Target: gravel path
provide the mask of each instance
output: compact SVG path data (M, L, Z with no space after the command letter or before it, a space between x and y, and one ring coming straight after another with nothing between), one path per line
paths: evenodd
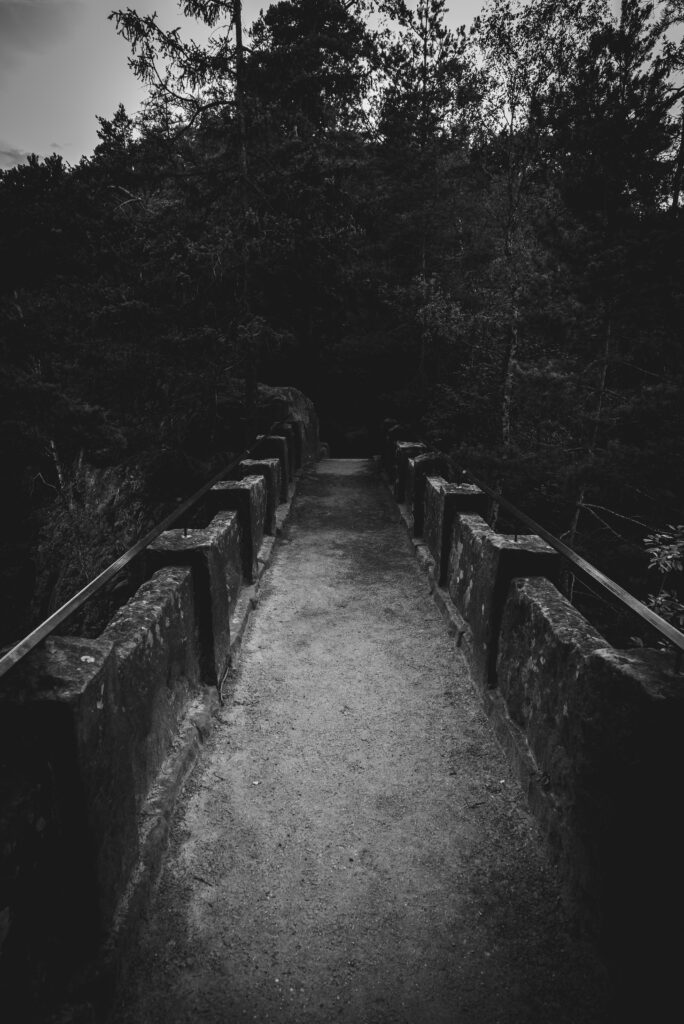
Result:
M509 768L491 732L461 657L430 597L393 503L368 462L330 459L302 481L290 524L263 587L261 603L247 633L234 693L185 792L158 893L125 995L113 1016L117 1024L271 1022L276 1024L472 1022L476 1024L589 1024L608 1021L602 970L565 926L554 876Z

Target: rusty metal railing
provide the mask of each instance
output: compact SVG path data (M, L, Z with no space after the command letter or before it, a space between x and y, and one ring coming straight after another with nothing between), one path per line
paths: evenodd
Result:
M573 566L574 570L600 587L620 604L628 609L660 634L676 648L676 671L680 671L684 649L684 634L671 624L582 557L503 496L470 472L466 470L463 475L518 521L540 537Z
M261 439L257 438L251 446L243 451L218 472L117 559L54 612L0 658L0 679L40 643L53 633L56 628L77 611L92 597L139 555L165 531L178 522L187 513L198 504L213 486L219 482L243 460L253 453L259 445ZM279 426L279 421L270 426L266 433L270 433Z

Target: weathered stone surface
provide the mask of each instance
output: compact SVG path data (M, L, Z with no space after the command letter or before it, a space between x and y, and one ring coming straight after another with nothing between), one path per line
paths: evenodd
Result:
M215 485L207 494L207 505L211 512L228 511L237 511L239 521L243 572L246 581L255 582L257 578L257 557L264 535L264 527L266 512L266 484L263 476L249 476L237 481L222 481Z
M425 451L426 447L423 443L411 441L397 441L395 448L395 473L393 482L394 488L394 496L398 503L403 503L405 499L406 480L407 476L408 460Z
M425 517L423 529L423 537L435 561L437 577L437 581L441 586L446 582L454 517L459 513L484 515L488 502L487 496L480 489L473 485L450 483L439 476L428 475L425 481Z
M497 681L512 719L524 729L538 764L562 789L565 784L563 772L568 763L567 758L554 760L553 747L558 747L561 733L567 730L568 724L565 720L570 707L578 698L578 678L586 671L587 661L597 651L607 647L606 641L548 580L541 578L513 579L502 616L497 666Z
M243 460L237 468L238 475L242 478L249 476L260 475L264 477L266 488L266 511L264 527L264 532L269 535L274 535L276 531L276 514L281 492L281 468L279 458L269 459L253 459Z
M265 435L260 438L254 453L254 458L260 461L266 458L277 458L280 464L280 502L287 502L289 497L289 490L292 479L289 468L290 462L286 437L279 435Z
M519 536L517 541L512 536L497 534L478 515L463 515L454 517L447 583L450 596L470 627L472 643L468 651L474 679L484 687L495 685L496 651L501 613L511 579L518 576L546 576L555 579L559 569L559 557L541 538L534 536Z
M582 753L564 733L575 728L567 719L568 701L574 705L584 684L577 684L581 676L586 677L587 663L595 653L606 647L606 641L563 597L552 583L542 577L512 580L502 615L497 658L497 682L512 722L520 728L546 788L546 804L533 807L561 859L561 869L579 903L584 906L601 904L591 863L590 849L576 833L572 819L577 787L576 772L581 769Z
M619 943L637 963L652 955L659 937L673 934L665 919L675 928L682 906L681 860L683 845L674 809L681 799L681 781L684 776L684 690L667 657L653 651L614 651L546 579L525 579L512 582L501 621L497 674L512 719L522 728L548 788L548 796L554 812L551 838L558 851L562 873L594 930L612 944ZM658 956L667 955L666 943L660 942Z
M194 588L191 569L184 567L169 567L160 570L117 612L102 634L101 640L113 643L116 663L116 687L103 691L103 699L110 716L120 717L126 724L127 759L138 811L168 751L186 706L193 692L200 692L202 685ZM113 776L107 772L108 784Z
M270 430L274 423L283 423L298 424L302 440L302 454L303 462L315 461L318 457L319 445L319 426L317 414L313 404L301 391L292 387L272 387L260 384L258 391L260 421L264 430ZM281 433L278 429L274 433Z
M150 573L166 565L186 565L192 568L202 661L203 681L209 685L217 685L223 679L230 660L230 617L237 602L242 580L242 561L238 512L221 512L203 530L173 530L165 532L147 549L146 558Z
M60 888L59 906L65 903L74 920L42 921L46 929L69 941L75 927L85 929L86 941L92 943L94 930L108 925L135 863L139 848L139 812L161 765L169 751L191 694L200 690L200 667L191 572L186 567L161 570L120 610L98 640L52 638L30 655L0 690L0 731L4 755L19 764L29 751L34 772L50 780L51 816L59 825L49 840L58 870L54 880Z
M112 644L96 640L48 638L0 683L0 906L5 912L5 926L0 944L0 979L9 983L14 971L59 983L60 973L71 968L74 958L96 942L104 922L107 900L100 901L98 883L116 884L110 864L95 864L104 838L111 833L118 843L119 827L124 829L118 856L125 858L129 824L135 811L131 787L120 794L115 804L104 811L99 801L91 808L87 799L93 788L83 776L93 767L100 786L106 784L103 773L108 757L113 754L116 766L120 760L114 740L117 729L107 728L102 743L97 725L105 712L99 707L104 689L115 685L115 664Z
M423 535L424 521L425 482L427 475L435 475L448 476L450 469L448 458L438 452L425 452L408 458L405 488L405 501L413 520L413 535L419 537Z

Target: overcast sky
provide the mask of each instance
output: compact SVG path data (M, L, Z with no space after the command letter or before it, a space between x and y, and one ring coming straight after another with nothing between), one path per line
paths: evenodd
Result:
M0 167L8 167L25 159L33 151L44 157L55 150L72 164L90 154L98 141L96 115L110 118L121 101L130 114L139 106L143 93L127 66L128 45L116 35L114 24L107 20L110 10L129 6L143 13L158 12L161 25L172 28L184 22L175 0L80 0L0 0ZM482 7L482 0L452 0L449 20L451 25L469 24ZM268 0L244 0L244 25L249 26L262 8L269 7ZM191 22L195 37L199 39L197 22Z

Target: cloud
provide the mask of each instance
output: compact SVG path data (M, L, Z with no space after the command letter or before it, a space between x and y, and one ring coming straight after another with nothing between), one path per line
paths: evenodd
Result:
M64 35L69 28L78 12L83 0L0 0L0 63L3 68L13 64L25 53L42 53L56 39Z
M19 163L24 162L29 154L0 139L0 169L8 169Z

